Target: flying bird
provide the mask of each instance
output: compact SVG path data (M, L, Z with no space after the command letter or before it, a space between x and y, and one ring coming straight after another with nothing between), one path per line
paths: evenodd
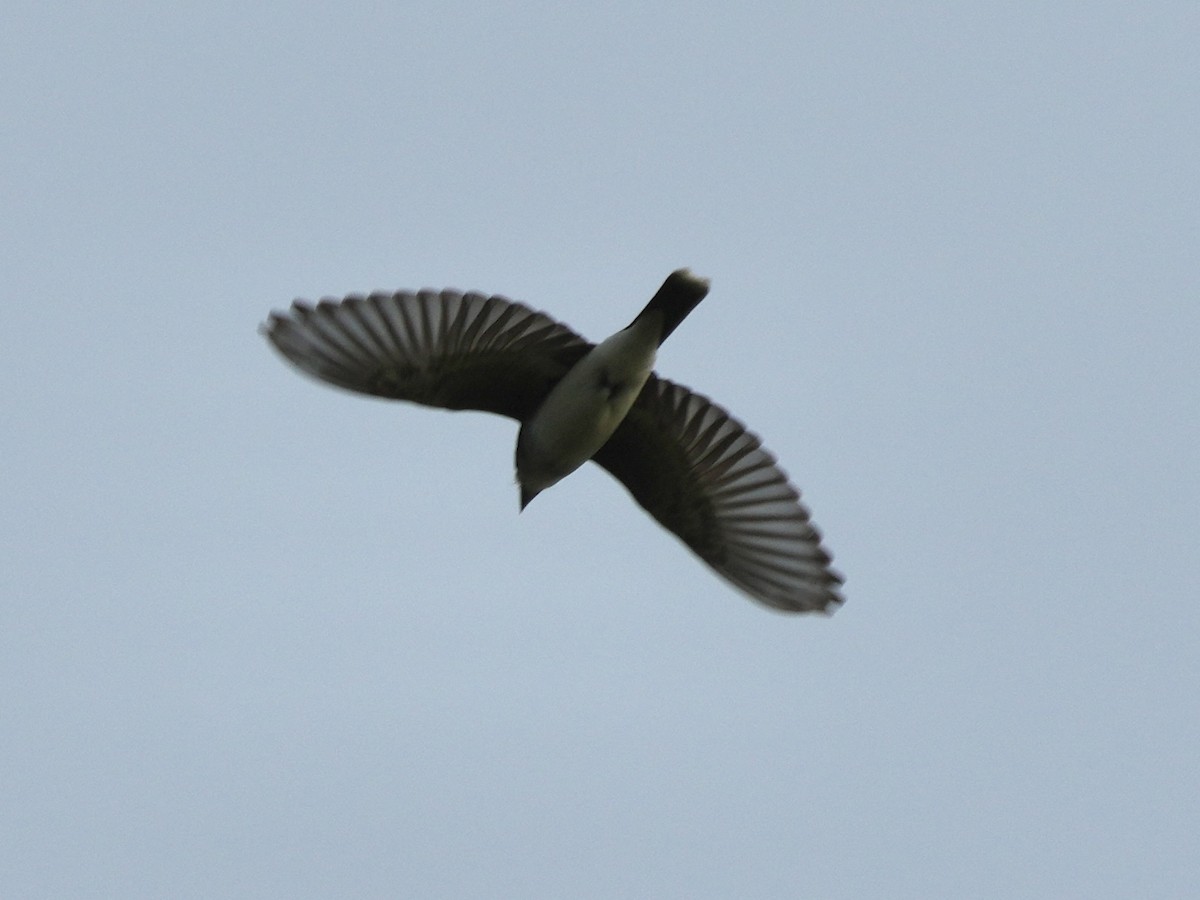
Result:
M298 299L287 312L272 312L261 330L283 356L310 376L351 391L451 410L478 410L507 416L520 422L515 458L521 510L534 498L591 459L617 478L643 508L721 576L755 600L785 612L831 611L842 603L841 582L798 494L756 435L711 400L653 373L658 348L708 293L710 283L683 268L671 274L632 323L596 345L541 312L499 296L431 289L321 299L315 306Z

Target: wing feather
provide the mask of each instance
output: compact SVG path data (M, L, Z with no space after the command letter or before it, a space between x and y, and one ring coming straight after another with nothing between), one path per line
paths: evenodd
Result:
M273 312L262 329L276 350L308 375L351 391L449 409L472 409L502 414L522 421L534 412L551 388L592 345L570 329L544 314L499 296L426 289L420 291L348 296L340 300L325 298L314 305L298 299L287 312Z
M843 602L839 587L843 578L831 568L831 561L799 495L757 436L706 397L653 375L627 417L594 459L625 485L640 505L728 581L758 601L782 611L829 611Z

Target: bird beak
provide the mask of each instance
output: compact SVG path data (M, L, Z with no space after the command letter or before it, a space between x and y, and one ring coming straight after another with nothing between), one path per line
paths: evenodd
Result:
M523 511L532 500L540 491L531 489L524 485L521 485L520 494L520 511Z

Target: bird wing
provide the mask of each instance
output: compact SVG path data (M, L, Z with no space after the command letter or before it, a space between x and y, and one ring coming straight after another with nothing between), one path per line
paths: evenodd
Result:
M551 388L592 345L570 329L539 312L502 297L469 292L423 290L418 292L374 293L368 296L352 295L341 300L323 299L315 305L297 300L288 312L273 312L261 330L280 353L300 369L321 380L354 391L441 408L482 410L522 420L533 414Z
M843 578L830 567L831 558L821 545L821 538L800 498L759 438L712 401L679 385L652 375L629 414L593 459L623 483L641 506L729 582L760 602L785 612L825 611L844 602L838 588Z

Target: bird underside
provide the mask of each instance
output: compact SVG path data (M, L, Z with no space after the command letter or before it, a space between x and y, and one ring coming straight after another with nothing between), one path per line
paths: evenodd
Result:
M675 535L718 574L756 601L784 612L830 612L842 603L841 581L798 493L756 435L708 398L651 373L622 422L591 458L616 478L651 516ZM449 409L471 409L500 414L524 423L533 417L552 390L595 346L550 317L502 297L452 291L423 290L295 303L288 312L273 312L262 330L274 347L295 366L317 379L351 391ZM652 304L671 286L670 278Z

